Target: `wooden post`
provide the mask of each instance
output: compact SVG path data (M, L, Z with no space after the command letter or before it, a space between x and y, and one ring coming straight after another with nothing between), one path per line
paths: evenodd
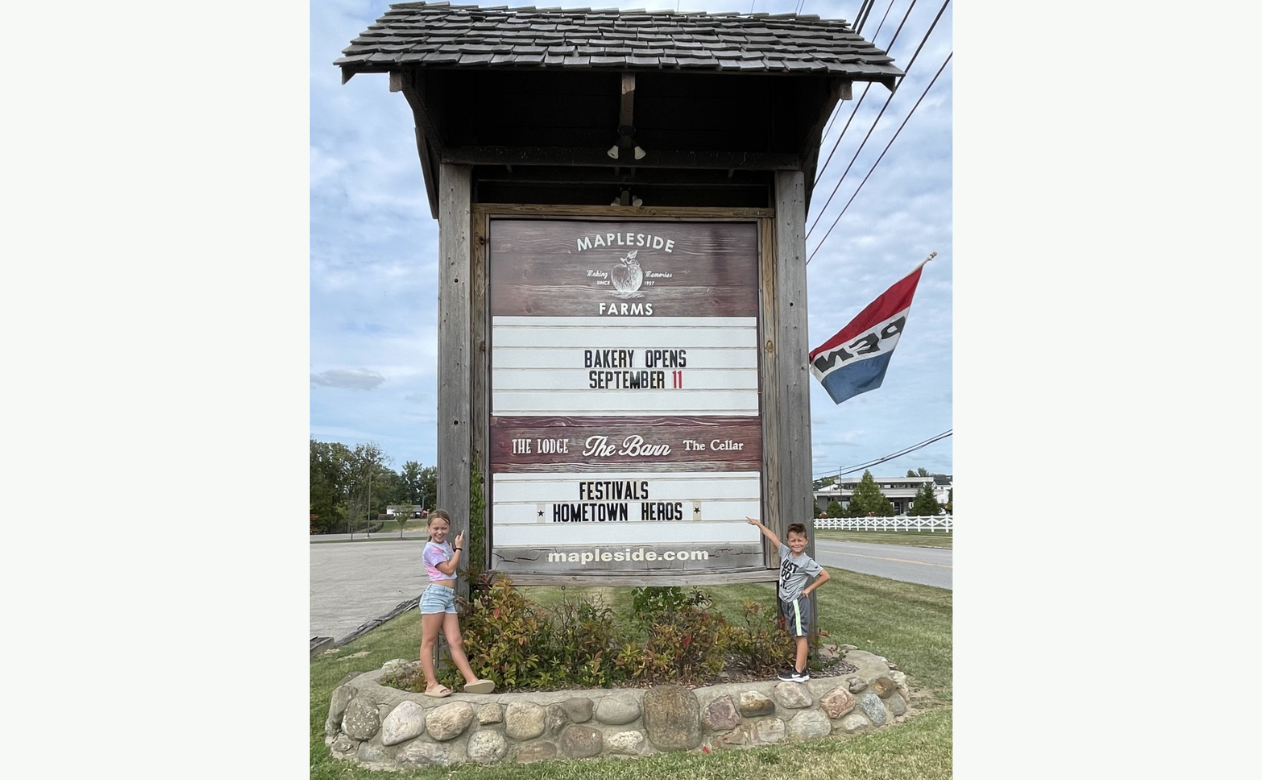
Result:
M765 513L762 519L769 529L780 531L786 524L780 522L780 473L779 440L780 422L775 411L779 408L779 375L777 315L777 284L776 227L773 219L760 219L760 338L762 374L760 386L764 449L763 462L764 505ZM778 551L771 549L770 543L761 534L767 568L779 569Z
M470 463L472 429L470 411L470 380L471 372L470 327L471 167L463 165L441 164L439 180L439 293L438 356L437 507L446 510L451 518L451 538L462 531L468 544ZM467 596L469 587L463 578L457 581L457 595ZM466 548L462 557L462 564L468 561Z
M815 549L812 519L815 515L811 471L810 390L806 271L804 174L800 171L776 171L775 178L776 268L778 403L770 411L778 420L778 438L775 444L779 452L779 520L776 532L784 541L787 527L792 522L806 523L809 542L805 553L814 558ZM809 597L813 615L815 611L815 596L813 592ZM813 622L809 631L814 637L815 627Z

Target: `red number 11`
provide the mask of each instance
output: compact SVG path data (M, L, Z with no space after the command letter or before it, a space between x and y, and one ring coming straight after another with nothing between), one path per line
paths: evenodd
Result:
M682 388L683 385L682 380L682 371L672 371L673 388Z

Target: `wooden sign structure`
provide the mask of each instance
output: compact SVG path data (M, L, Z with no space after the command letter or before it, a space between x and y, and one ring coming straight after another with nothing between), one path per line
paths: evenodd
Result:
M759 414L758 225L754 222L539 221L492 219L489 228L489 288L491 321L489 470L491 477L492 567L510 574L757 571L765 569L759 532L744 519L761 515L762 430Z
M810 16L491 8L404 3L392 7L337 60L345 81L360 72L386 72L413 109L420 160L433 215L439 220L438 504L453 514L453 533L467 527L472 465L484 478L487 565L521 584L689 585L774 579L778 560L745 516L759 517L776 531L813 517L804 226L824 126L838 101L849 98L854 81L876 81L893 89L902 71L843 22Z

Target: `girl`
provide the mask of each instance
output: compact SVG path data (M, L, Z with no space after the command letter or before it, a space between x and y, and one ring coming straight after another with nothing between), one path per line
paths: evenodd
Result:
M453 662L466 680L465 692L483 694L493 692L495 685L493 681L480 679L474 675L464 652L455 605L455 587L458 559L462 551L463 532L455 536L454 547L446 540L450 527L450 518L444 510L434 510L428 517L429 540L424 547L423 558L429 575L429 585L420 598L419 605L422 617L422 642L420 648L420 659L426 680L425 695L437 698L450 696L453 691L437 682L434 666L434 647L441 627L447 640Z

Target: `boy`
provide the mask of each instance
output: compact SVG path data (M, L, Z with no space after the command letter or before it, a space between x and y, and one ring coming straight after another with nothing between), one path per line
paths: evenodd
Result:
M808 541L805 526L800 523L789 524L786 532L787 544L782 544L776 534L756 519L746 517L749 523L757 526L763 534L777 547L781 563L778 590L781 614L786 618L786 627L796 641L796 655L794 668L780 673L777 678L784 681L805 682L810 679L807 669L808 633L812 618L809 601L806 597L829 580L830 574L810 557L804 554Z

